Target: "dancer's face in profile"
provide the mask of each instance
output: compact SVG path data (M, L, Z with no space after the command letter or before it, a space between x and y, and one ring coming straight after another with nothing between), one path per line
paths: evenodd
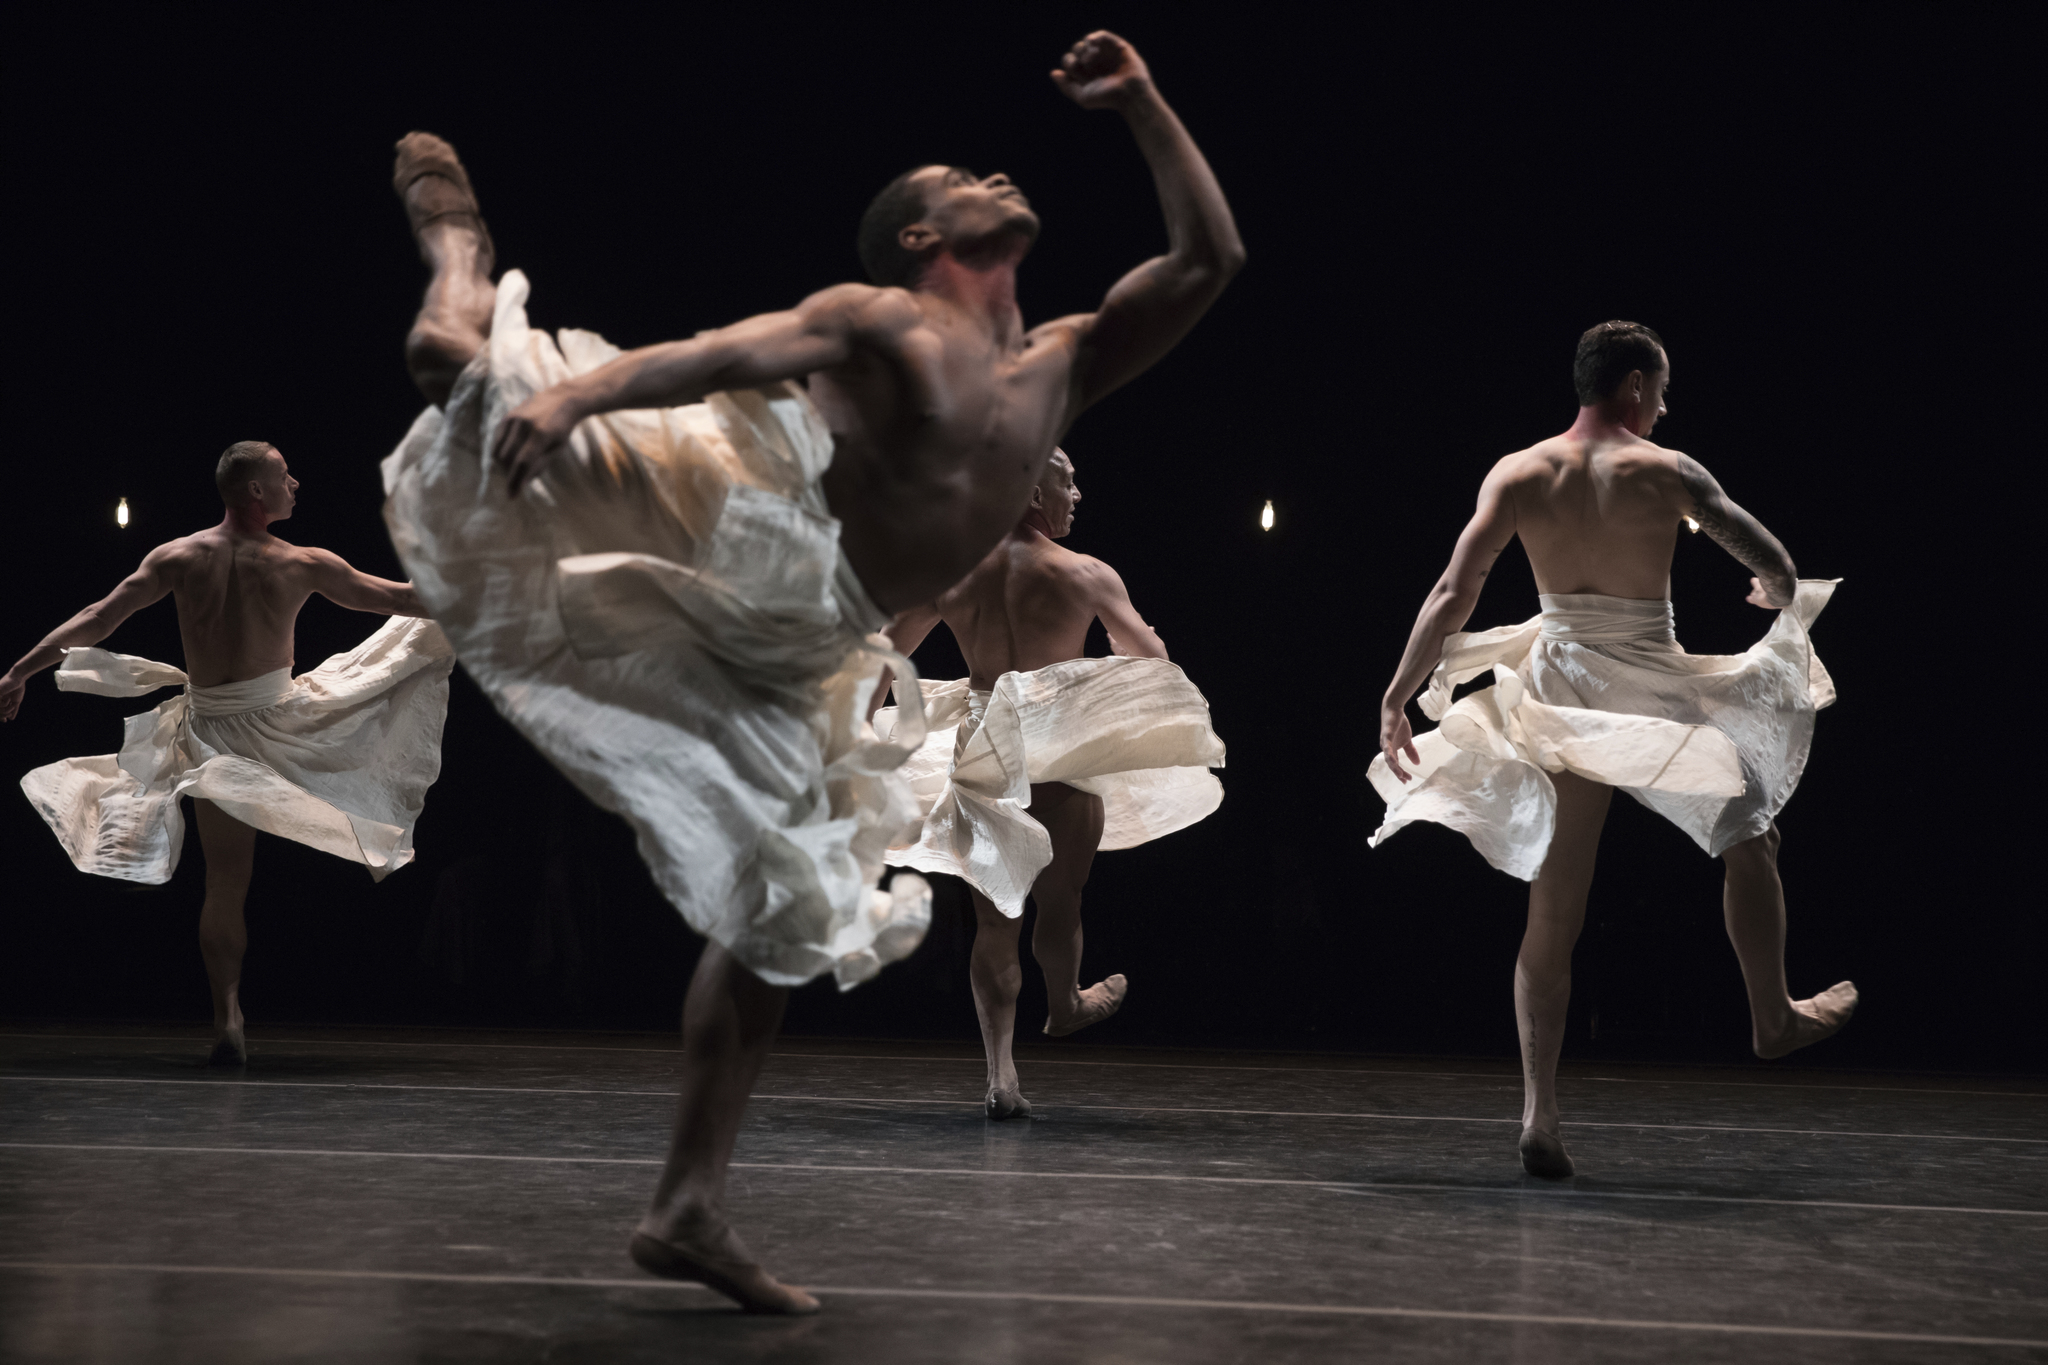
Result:
M1043 517L1049 537L1056 539L1063 538L1071 532L1075 517L1075 510L1081 498L1070 457L1056 448L1038 485L1034 488L1031 507Z
M921 169L914 178L922 186L928 207L924 220L903 229L901 241L909 250L920 251L939 243L957 257L970 257L1000 241L1017 241L1028 247L1039 232L1039 220L1023 193L1001 173L980 177L963 167L932 166Z
M287 463L281 453L274 448L265 460L262 475L253 482L259 491L258 498L268 520L273 521L289 518L295 506L299 481L290 475Z
M1668 414L1665 395L1669 385L1671 372L1668 353L1659 352L1663 359L1663 366L1654 373L1635 372L1626 383L1636 387L1632 396L1636 397L1634 417L1626 424L1637 436L1647 438L1659 419Z

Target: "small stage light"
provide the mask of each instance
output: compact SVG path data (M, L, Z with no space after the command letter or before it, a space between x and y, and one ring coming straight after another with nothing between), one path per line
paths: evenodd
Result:
M1689 531L1696 534L1700 529L1699 523L1691 516L1682 514L1682 518Z
M1269 531L1274 527L1274 509L1272 501L1267 500L1260 516L1260 524L1263 529Z
M116 521L118 526L125 529L129 523L130 517L129 508L126 500L123 496L119 501L116 513Z

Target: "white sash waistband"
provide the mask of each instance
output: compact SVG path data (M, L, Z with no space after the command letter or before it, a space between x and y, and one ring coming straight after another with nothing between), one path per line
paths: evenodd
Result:
M1633 599L1591 594L1540 594L1540 633L1545 640L1587 644L1610 644L1644 642L1675 643L1674 611L1669 599Z
M293 681L290 668L282 668L252 679L209 687L187 686L194 716L211 717L243 713L274 706L293 692Z

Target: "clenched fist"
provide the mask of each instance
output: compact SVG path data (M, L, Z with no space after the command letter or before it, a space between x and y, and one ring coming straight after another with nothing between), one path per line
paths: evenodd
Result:
M1061 68L1050 73L1059 90L1084 108L1119 108L1135 94L1151 89L1151 78L1146 64L1130 43L1109 31L1095 31L1078 42L1061 58Z

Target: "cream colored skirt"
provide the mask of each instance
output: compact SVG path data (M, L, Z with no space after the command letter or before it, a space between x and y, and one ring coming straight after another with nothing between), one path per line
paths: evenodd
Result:
M964 680L921 684L930 731L905 768L924 815L922 825L886 854L890 864L961 876L1008 916L1019 916L1033 883L1052 858L1049 834L1028 812L1030 783L1058 781L1102 797L1105 813L1101 850L1133 847L1194 824L1219 808L1224 791L1211 769L1224 766L1225 748L1211 727L1207 702L1177 666L1163 660L1113 657L1073 660L1030 672L1003 674L992 691L972 691ZM877 712L877 733L892 734L898 723L894 708Z
M1805 768L1817 711L1835 700L1834 686L1812 647L1809 630L1840 580L1805 580L1756 646L1733 657L1690 655L1676 644L1670 602L1585 595L1543 595L1540 616L1516 626L1450 636L1421 705L1440 727L1415 738L1423 763L1406 785L1391 774L1382 753L1370 765L1368 777L1389 808L1372 846L1417 820L1432 820L1463 832L1493 866L1528 881L1537 877L1554 832L1556 797L1548 773L1569 772L1622 789L1678 826L1712 856L1767 830L1793 793ZM1491 669L1496 684L1452 703L1452 688Z

